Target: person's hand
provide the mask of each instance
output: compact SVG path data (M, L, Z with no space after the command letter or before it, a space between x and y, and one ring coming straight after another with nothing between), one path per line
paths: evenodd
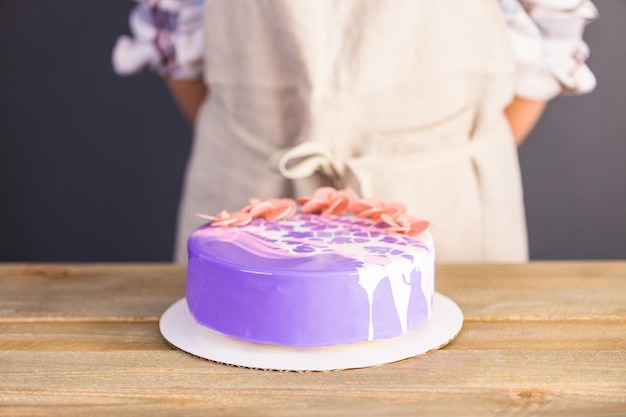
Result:
M192 125L194 124L197 114L199 108L208 93L208 87L201 79L193 80L187 80L175 79L171 77L165 77L165 81L169 89L169 90L185 119Z
M545 101L527 99L516 96L505 110L505 115L511 128L515 142L519 146L523 142L539 120L545 108L547 102Z

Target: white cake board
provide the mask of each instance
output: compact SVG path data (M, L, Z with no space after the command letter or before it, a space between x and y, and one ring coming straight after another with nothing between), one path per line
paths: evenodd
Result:
M434 299L431 319L428 323L401 336L389 339L326 347L298 348L248 342L223 335L196 323L188 310L186 299L181 299L173 304L165 311L160 320L160 331L167 341L176 347L193 355L213 361L243 367L289 371L325 371L369 367L397 361L420 355L443 347L455 338L463 325L463 314L459 307L450 299L436 292Z

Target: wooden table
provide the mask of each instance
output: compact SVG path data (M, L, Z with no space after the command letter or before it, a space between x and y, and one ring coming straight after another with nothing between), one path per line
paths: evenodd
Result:
M444 348L421 357L373 368L343 371L302 373L253 370L214 363L190 355L169 346L158 332L159 315L172 303L184 295L184 267L166 264L21 265L0 263L0 415L14 416L213 415L253 416L278 415L346 416L417 415L509 415L626 416L626 262L544 262L519 265L443 265L438 267L437 290L455 300L465 313L464 327L457 339Z

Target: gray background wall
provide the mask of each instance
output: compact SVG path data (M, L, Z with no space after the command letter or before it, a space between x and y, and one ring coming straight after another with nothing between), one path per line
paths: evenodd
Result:
M551 103L536 129L520 149L529 232L531 257L537 259L573 259L626 258L626 0L598 0L594 2L600 11L600 19L588 26L585 38L591 49L591 55L588 63L598 80L597 88L593 93L583 96L558 98Z
M0 261L170 261L179 192L191 134L169 98L159 78L153 74L121 79L111 71L110 52L117 36L128 31L127 18L132 2L124 0L102 2L31 0L1 0L0 5ZM625 0L597 0L601 19L590 26L585 37L593 51L589 64L600 82L595 92L585 96L553 100L536 130L520 149L526 199L531 255L532 259L597 259L626 258L626 15Z

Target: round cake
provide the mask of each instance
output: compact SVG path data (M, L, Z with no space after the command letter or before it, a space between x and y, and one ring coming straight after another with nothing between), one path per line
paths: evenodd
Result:
M234 214L222 213L211 223L196 230L188 240L189 261L187 270L186 297L190 313L198 323L220 333L247 341L297 347L311 347L344 344L396 337L426 323L430 318L434 293L434 249L432 237L421 221L419 233L405 233L412 230L400 211L367 199L365 209L352 209L359 214L348 212L347 207L355 207L352 200L338 208L336 201L312 208L309 199L309 213L298 212L277 220L274 212L266 210L262 216L251 216L239 225L227 219L241 219L241 214L255 211L254 205ZM378 210L365 210L378 204Z

